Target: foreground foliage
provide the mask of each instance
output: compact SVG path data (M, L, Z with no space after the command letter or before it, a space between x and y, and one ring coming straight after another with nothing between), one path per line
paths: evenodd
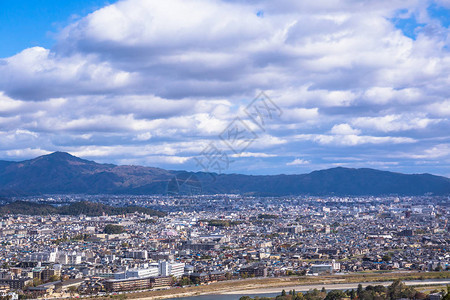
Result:
M339 300L343 299L356 300L385 300L408 299L415 299L419 300L428 299L427 295L416 290L412 287L407 286L399 280L395 280L391 285L387 287L380 285L375 286L371 285L368 286L364 289L361 284L359 284L357 290L350 290L344 291L338 290L334 290L327 292L324 288L320 291L317 289L311 290L305 293L297 292L294 290L287 292L284 289L281 294L275 297L257 297L253 298L246 296L241 297L240 300L300 300ZM446 293L442 292L443 296L442 300L450 300L450 288L448 288Z

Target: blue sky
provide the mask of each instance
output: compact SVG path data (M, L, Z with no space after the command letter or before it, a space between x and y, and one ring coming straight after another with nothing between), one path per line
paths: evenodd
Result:
M434 3L427 8L427 10L431 18L435 19L439 21L441 25L447 28L450 26L450 9L447 7Z
M51 48L55 42L55 35L63 28L69 24L108 4L111 4L117 1L112 0L108 1L104 0L43 0L39 1L25 0L0 0L0 32L2 47L0 47L0 57L6 57L11 56L27 48L35 46L39 46L47 48Z
M187 0L60 1L54 0L32 1L0 0L0 156L2 160L22 160L55 151L66 151L78 156L102 162L155 166L171 169L203 170L200 162L209 162L208 170L252 174L302 173L337 166L374 168L409 173L431 173L450 176L450 120L450 63L449 46L450 4L446 0L426 1L385 0L375 1L352 0L301 2L291 1ZM262 90L278 110L260 128L244 110ZM247 130L247 136L237 140L240 150L235 152L224 138L236 124Z

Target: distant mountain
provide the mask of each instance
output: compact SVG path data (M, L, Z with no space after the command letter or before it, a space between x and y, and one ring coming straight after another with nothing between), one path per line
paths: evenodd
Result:
M172 172L156 168L133 166L118 166L110 164L99 164L95 162L81 159L64 152L56 152L51 154L20 162L8 162L0 161L0 195L17 194L32 194L79 193L95 194L106 193L118 193L137 190L150 191L154 193L164 193L168 180L173 177Z
M27 195L74 193L97 194L148 194L183 193L187 192L211 194L220 193L233 193L268 196L299 195L346 195L350 196L361 195L422 195L426 194L439 195L450 195L450 178L425 174L414 174L410 175L370 169L335 168L298 175L282 175L256 176L236 174L216 174L200 172L171 171L158 168L135 166L119 166L111 164L102 164L78 158L67 153L61 152L56 152L51 154L20 162L0 161L0 197Z
M0 215L11 214L38 215L60 214L63 215L78 215L82 214L88 216L100 216L104 213L110 215L117 215L136 212L143 213L154 216L164 216L165 213L147 208L134 206L122 207L113 207L99 203L95 203L84 201L74 203L67 205L57 207L47 204L42 204L23 201L17 201L0 206Z

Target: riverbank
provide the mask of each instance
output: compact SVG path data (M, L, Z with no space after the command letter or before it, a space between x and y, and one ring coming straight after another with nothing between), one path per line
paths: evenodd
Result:
M356 273L340 275L316 276L297 276L274 278L254 278L242 280L235 280L212 283L208 285L195 286L180 288L172 288L167 290L126 293L118 295L101 297L95 297L98 299L108 299L120 297L124 299L145 299L150 300L165 299L169 299L181 297L187 297L212 294L260 294L270 293L271 291L278 292L282 289L294 289L301 291L305 289L309 290L312 286L317 286L343 284L362 284L367 283L378 284L383 282L387 283L397 279L404 281L416 281L414 285L419 285L418 283L423 282L426 286L432 284L424 281L432 279L450 279L450 272L387 272L385 273Z
M360 283L364 288L370 285L377 285L388 286L392 284L392 281L385 281L383 282L377 282L355 283L318 284L308 285L300 285L287 287L284 289L290 290L294 289L298 292L305 292L309 291L313 289L320 289L324 288L327 290L348 290L355 289L355 291ZM416 287L423 286L438 286L450 284L450 279L437 280L433 280L428 279L421 281L423 280L402 281L408 286L412 286ZM262 294L266 294L279 293L281 288L260 288L256 289L241 291L234 291L223 293L232 295L246 293L254 295Z

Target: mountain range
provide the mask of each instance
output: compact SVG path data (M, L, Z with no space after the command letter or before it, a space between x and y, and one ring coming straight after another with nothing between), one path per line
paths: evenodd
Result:
M120 166L112 164L102 164L76 157L64 152L57 152L32 159L18 162L8 161L0 161L0 196L4 197L47 194L161 194L200 193L207 194L228 193L267 196L308 195L326 196L333 195L339 196L386 195L450 195L450 178L428 174L404 174L365 168L357 169L340 167L312 172L307 174L291 175L266 175L260 176L236 174L222 174L166 170L152 167L134 166Z

